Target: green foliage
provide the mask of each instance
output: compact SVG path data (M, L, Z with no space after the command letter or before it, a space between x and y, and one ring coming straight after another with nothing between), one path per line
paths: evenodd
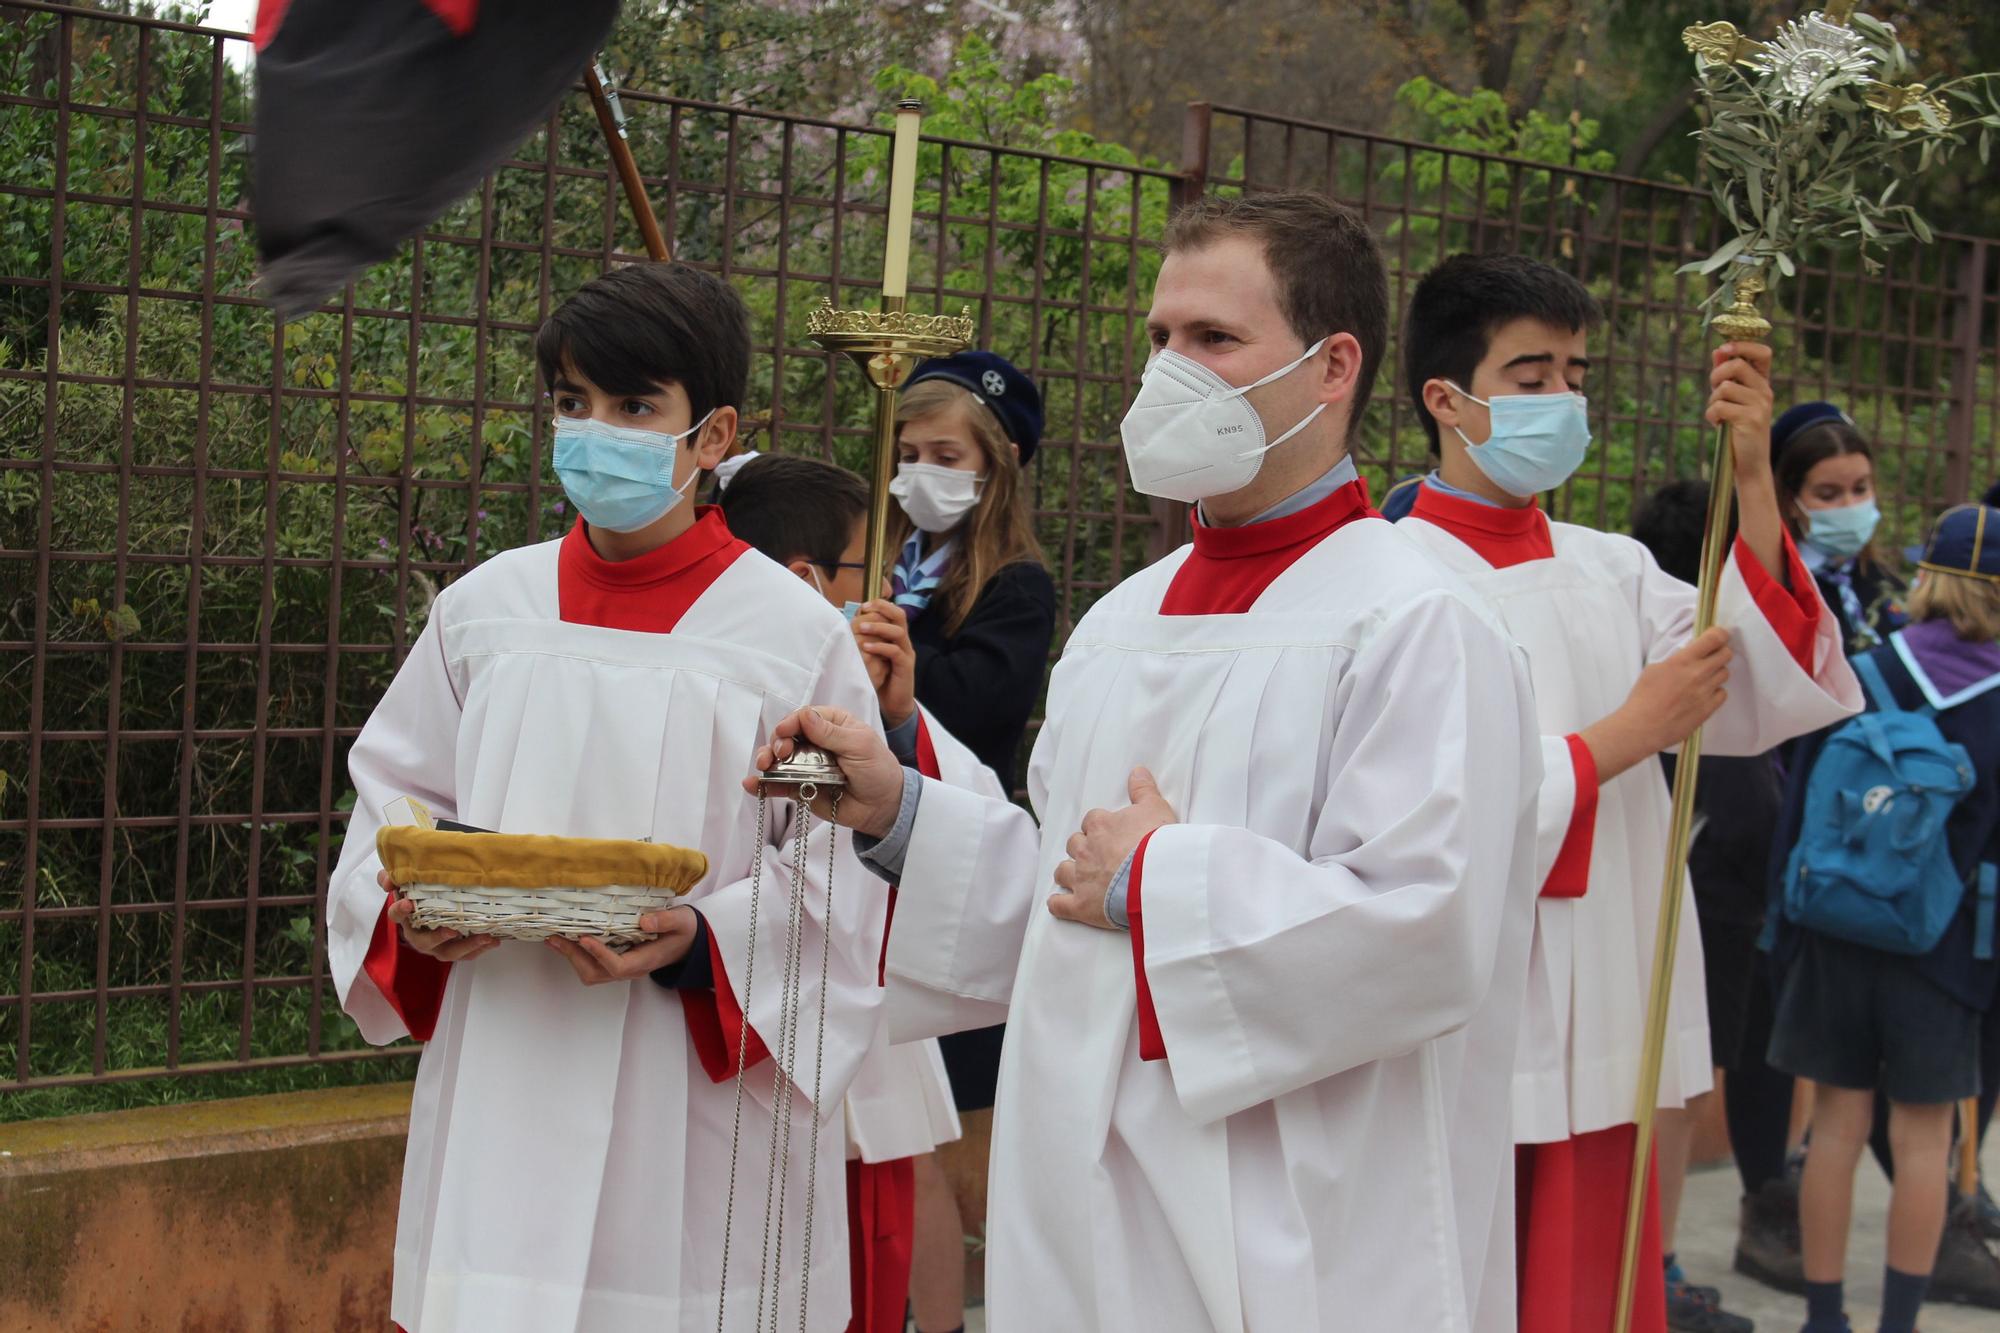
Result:
M1795 53L1802 29L1790 24L1752 67L1697 58L1697 79L1707 120L1698 134L1715 201L1733 233L1715 252L1687 269L1708 276L1728 268L1772 266L1787 279L1824 252L1856 252L1867 271L1876 272L1886 249L1913 241L1930 243L1933 230L1912 203L1896 198L1900 189L1946 162L1965 141L1965 129L1976 129L1982 162L1989 154L1992 131L2000 126L2000 103L1989 75L1954 80L1925 96L1922 84L1913 84L1912 60L1892 28L1866 15L1854 16L1851 35L1827 24L1836 41L1853 41L1852 54L1815 77L1822 52ZM1734 278L1726 274L1707 299L1712 312L1728 300ZM1971 110L1972 120L1953 122L1951 101Z
M1554 208L1581 208L1572 177L1553 171L1489 162L1465 154L1484 154L1587 171L1607 171L1615 162L1612 154L1594 146L1601 128L1595 119L1579 119L1573 127L1536 109L1514 118L1500 92L1483 88L1463 96L1421 75L1403 84L1395 95L1412 128L1412 137L1459 153L1421 151L1385 164L1380 180L1390 198L1406 192L1422 208L1501 219L1518 210L1535 216ZM1417 216L1397 224L1423 236L1436 234L1438 218Z

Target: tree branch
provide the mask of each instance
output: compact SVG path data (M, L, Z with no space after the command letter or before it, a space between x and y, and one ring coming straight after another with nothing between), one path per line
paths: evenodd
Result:
M1684 84L1676 94L1661 106L1654 116L1625 147L1615 168L1620 175L1640 176L1646 163L1693 106L1696 93L1695 85L1691 81Z
M1417 34L1411 0L1402 0L1401 6L1393 6L1377 1L1368 7L1376 23L1390 38L1404 47L1407 54L1417 62L1423 74L1433 82L1448 87L1452 85L1451 73L1438 59L1438 48L1436 44L1425 40ZM1468 0L1468 3L1480 3L1480 0Z
M1571 21L1575 12L1575 0L1560 0L1550 17L1548 29L1531 65L1527 85L1516 94L1511 92L1506 96L1510 113L1517 118L1540 105L1555 71L1557 59L1569 43L1572 33Z

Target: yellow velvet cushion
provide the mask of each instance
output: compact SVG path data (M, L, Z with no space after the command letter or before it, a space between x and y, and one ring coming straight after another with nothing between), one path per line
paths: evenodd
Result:
M624 840L490 833L471 834L401 825L381 827L377 835L377 849L391 881L399 885L422 884L452 887L539 888L596 888L616 886L657 889L676 894L686 893L706 874L708 862L703 853L677 847Z

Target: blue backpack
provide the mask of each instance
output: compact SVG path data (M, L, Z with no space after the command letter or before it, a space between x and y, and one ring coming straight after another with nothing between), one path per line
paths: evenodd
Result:
M1944 737L1928 704L1914 711L1901 710L1871 652L1851 661L1876 707L1845 722L1827 739L1809 775L1800 835L1787 864L1782 903L1786 919L1811 930L1891 953L1922 956L1934 949L1960 906L1966 887L1955 867L1944 831L1948 815L1975 783L1968 751ZM1982 873L1975 953L1981 959L1992 957L1993 875Z

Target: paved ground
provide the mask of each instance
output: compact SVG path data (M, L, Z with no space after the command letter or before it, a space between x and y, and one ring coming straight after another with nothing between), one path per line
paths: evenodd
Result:
M1699 1170L1689 1181L1684 1201L1678 1252L1691 1281L1720 1287L1727 1308L1757 1320L1758 1333L1796 1333L1804 1321L1804 1300L1769 1289L1731 1270L1737 1230L1740 1183L1731 1165ZM1871 1158L1865 1155L1857 1177L1855 1221L1850 1241L1847 1286L1850 1318L1856 1333L1872 1333L1878 1313L1884 1256L1884 1229L1889 1185ZM1922 1333L1996 1333L2000 1328L2000 1312L1959 1305L1927 1304L1921 1320ZM1988 1180L2000 1179L2000 1136L1990 1136L1983 1166Z
M1722 1288L1727 1307L1757 1320L1758 1333L1795 1333L1804 1320L1804 1302L1735 1274L1731 1267L1737 1230L1739 1183L1732 1166L1726 1165L1699 1170L1689 1182L1684 1200L1679 1253L1692 1280ZM1878 1310L1883 1259L1883 1227L1888 1197L1888 1183L1870 1158L1864 1160L1858 1177L1854 1232L1849 1249L1849 1310L1856 1333L1872 1333ZM1922 1320L1923 1333L1995 1333L2000 1330L2000 1312L1953 1305L1927 1305ZM1985 1162L1988 1179L2000 1179L2000 1136L1991 1138ZM984 1333L983 1311L973 1310L967 1319L966 1333Z

